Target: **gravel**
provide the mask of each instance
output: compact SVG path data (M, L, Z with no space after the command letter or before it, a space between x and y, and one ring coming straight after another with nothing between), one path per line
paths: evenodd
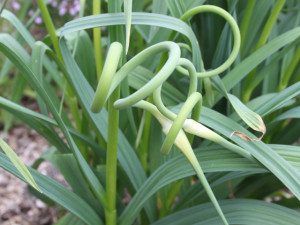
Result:
M49 225L57 221L59 208L57 207L50 208L45 204L31 195L28 191L26 184L17 178L0 168L0 225ZM22 126L18 126L11 129L5 140L18 155L22 161L27 165L32 165L39 156L48 149L47 141L33 130L28 129ZM44 162L39 166L38 171L58 181L63 184L66 184L61 174L48 162ZM0 135L3 136L3 135L0 131Z

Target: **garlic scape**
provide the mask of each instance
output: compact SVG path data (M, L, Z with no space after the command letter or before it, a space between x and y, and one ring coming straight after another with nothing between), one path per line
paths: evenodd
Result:
M202 96L197 87L198 82L198 78L205 78L204 85L206 93L213 94L210 78L223 72L230 67L238 54L240 45L240 36L238 27L235 21L229 13L217 7L208 5L197 7L185 13L181 19L186 21L195 14L203 12L211 12L216 13L225 19L230 25L233 31L234 42L233 49L228 59L220 66L213 70L205 71L202 60L202 72L197 72L193 63L185 58L181 58L181 51L180 47L190 49L186 44L180 44L170 41L166 41L158 43L147 48L138 54L118 69L119 62L122 54L123 46L117 42L112 43L108 51L104 66L91 107L91 110L95 113L99 112L105 103L114 91L126 77L131 72L149 58L153 58L162 53L166 56L166 59L161 61L157 73L143 86L130 95L114 101L113 106L117 109L124 109L128 107L137 107L149 112L159 121L166 136L161 149L161 154L168 154L173 144L177 146L190 162L197 175L224 224L228 223L209 185L191 146L189 138L195 135L216 143L254 162L255 160L252 155L244 149L232 143L208 128L198 122L202 104ZM166 107L163 102L161 96L161 91L163 83L171 76L175 69L190 78L189 87L186 100L177 115ZM241 117L250 127L257 126L257 121L253 119L255 117L251 110L245 110L246 106L236 100L230 101ZM226 88L217 88L225 96L232 96L227 93ZM153 93L153 104L144 100ZM172 33L170 39L174 38L176 34ZM187 118L191 113L191 119ZM211 105L214 99L211 98Z

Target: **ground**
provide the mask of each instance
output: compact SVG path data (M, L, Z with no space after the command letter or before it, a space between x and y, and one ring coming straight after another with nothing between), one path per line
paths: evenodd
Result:
M46 225L51 224L57 220L59 210L58 207L50 208L41 201L30 195L27 189L27 185L17 178L0 168L0 225ZM6 141L19 156L22 161L27 165L31 165L42 153L48 149L47 141L33 130L30 129L23 126L19 126L12 128L6 136ZM50 164L47 162L43 162L38 169L43 174L53 178L62 183L64 182L62 175ZM1 131L0 135L3 136Z

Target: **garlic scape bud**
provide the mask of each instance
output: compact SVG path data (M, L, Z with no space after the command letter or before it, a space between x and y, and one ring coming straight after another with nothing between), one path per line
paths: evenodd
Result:
M175 138L174 144L177 146L186 157L195 171L198 177L210 199L222 220L224 224L228 224L228 223L215 196L206 178L196 157L187 137L185 133L182 129L179 129ZM144 101L140 101L133 106L138 107L146 110L153 114L154 117L158 120L162 127L164 132L167 136L171 131L173 127L173 122L160 113L156 107L152 104L148 102ZM194 124L199 124L193 120L187 120L183 123L186 124L187 129ZM206 136L211 136L215 133L207 128L200 124L204 128L203 133L207 131L211 132Z

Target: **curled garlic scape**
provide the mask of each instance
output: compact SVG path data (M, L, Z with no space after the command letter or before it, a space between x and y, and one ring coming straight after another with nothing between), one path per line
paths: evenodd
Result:
M130 95L114 102L115 109L123 109L131 106L140 108L149 112L159 121L166 136L165 140L160 151L166 155L170 150L173 144L177 146L190 162L224 224L228 224L226 219L208 183L186 135L188 133L210 140L253 161L255 160L250 153L226 140L215 132L196 121L199 117L202 104L202 95L197 90L197 77L203 78L212 76L220 73L224 71L232 64L238 53L240 45L240 36L238 27L231 15L224 10L214 6L207 5L194 8L186 13L180 18L184 21L199 12L214 12L225 18L229 23L233 30L234 42L233 50L229 58L219 67L210 71L197 72L193 64L187 59L180 57L181 51L179 45L170 41L161 42L149 47L138 54L125 64L117 71L117 67L122 53L122 45L117 42L112 43L108 51L102 74L100 78L94 98L90 109L95 113L99 112L111 94L120 84L126 76L138 66L150 58L154 58L159 53L168 52L168 58L163 66L151 80L138 90ZM162 85L171 75L175 69L184 74L189 76L190 80L189 90L187 99L181 108L178 114L176 114L170 110L162 103L161 92ZM147 97L153 93L153 104L143 100ZM192 112L192 118L188 120L188 115ZM181 44L180 46L187 47Z

